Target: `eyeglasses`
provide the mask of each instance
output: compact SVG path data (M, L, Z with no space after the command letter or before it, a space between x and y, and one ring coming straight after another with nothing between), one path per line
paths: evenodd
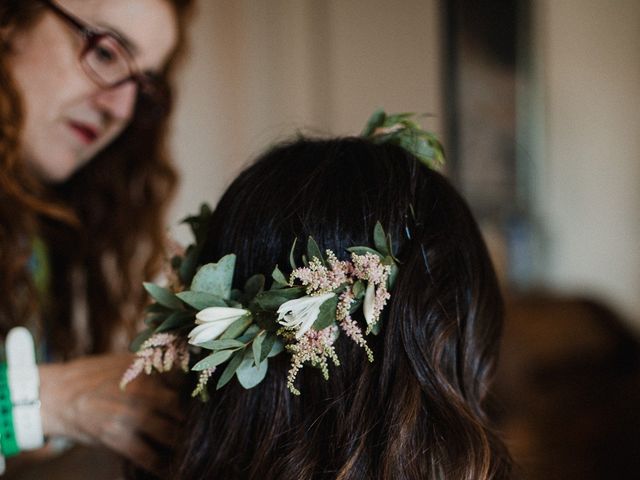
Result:
M103 31L90 26L50 0L38 0L78 32L84 41L84 45L80 54L79 61L86 74L99 86L106 89L115 88L127 82L132 81L136 83L140 93L151 99L159 99L163 96L158 80L149 75L140 72L130 52L121 39L111 32Z

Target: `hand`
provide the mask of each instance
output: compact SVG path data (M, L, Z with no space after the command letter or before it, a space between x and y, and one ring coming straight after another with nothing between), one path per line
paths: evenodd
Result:
M179 424L183 417L177 393L160 375L142 375L128 385L124 391L119 388L120 379L133 360L133 354L107 354L76 359L67 363L40 365L42 418L44 434L66 436L84 444L101 445L129 459L142 468L159 474L169 461L168 451L173 447L178 435Z

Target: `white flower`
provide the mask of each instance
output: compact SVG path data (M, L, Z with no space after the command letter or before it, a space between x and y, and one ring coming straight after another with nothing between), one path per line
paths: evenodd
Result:
M195 345L199 345L206 342L217 339L230 325L243 316L249 314L249 310L227 307L208 307L196 314L196 322L197 326L188 333L189 343Z
M366 321L368 325L373 324L375 317L375 307L374 309L375 301L375 286L373 282L369 281L367 286L363 303L363 313Z
M329 299L336 295L332 292L320 295L306 296L298 299L290 300L282 304L278 309L278 322L286 328L297 329L295 336L298 340L310 329L317 318L319 314L321 305Z

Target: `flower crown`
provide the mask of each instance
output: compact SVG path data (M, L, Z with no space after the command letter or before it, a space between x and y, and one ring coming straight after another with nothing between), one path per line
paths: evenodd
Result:
M142 373L167 372L177 365L186 372L190 369L200 373L193 395L206 398L207 383L216 369L223 368L215 389L220 389L235 376L243 387L248 389L257 385L265 378L270 358L284 352L291 354L291 364L287 377L287 385L292 394L301 394L295 385L296 376L305 364L319 368L325 379L329 379L329 360L336 366L341 365L334 346L341 333L364 349L369 361L373 361L373 354L364 337L380 332L383 309L389 300L398 270L398 263L392 250L392 242L380 223L376 223L373 234L374 246L356 246L349 248L350 260L339 260L332 250L323 253L313 238L308 238L302 266L298 267L294 258L295 240L290 255L291 271L287 277L276 265L271 275L270 287L266 289L267 280L260 274L249 277L242 290L232 289L236 256L230 253L216 262L197 267L207 233L211 210L207 205L202 205L199 215L186 218L183 222L190 225L196 242L171 260L170 283L168 289L149 282L143 285L154 301L146 309L146 330L135 339L131 347L137 356L121 380L121 388ZM411 152L431 169L440 166L443 160L442 147L433 135L420 129L411 119L413 114L387 115L381 109L372 115L362 135L377 143L395 143ZM361 310L365 325L361 325L353 316Z

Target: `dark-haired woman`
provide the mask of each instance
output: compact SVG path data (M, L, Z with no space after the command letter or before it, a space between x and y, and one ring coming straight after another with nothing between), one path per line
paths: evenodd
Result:
M171 93L168 82L183 40L184 25L191 0L8 0L0 5L0 328L3 339L11 327L23 325L35 333L37 352L48 365L40 367L42 428L46 436L64 436L80 442L105 446L151 469L160 461L153 446L170 444L171 421L162 414L174 397L167 388L150 382L121 394L117 382L130 357L106 353L124 348L143 307L141 280L156 272L163 252L163 216L176 183L176 174L166 154L166 135Z
M469 480L510 478L510 461L500 440L492 433L482 408L494 364L502 322L502 301L494 271L477 226L466 204L442 175L422 165L412 154L394 145L376 145L359 137L333 140L301 140L274 148L238 176L223 196L212 217L200 263L212 262L231 252L237 255L234 286L240 288L250 276L258 273L270 278L275 265L288 265L292 241L312 236L323 251L330 248L342 260L348 259L347 246L372 245L374 225L378 220L392 237L398 262L398 273L379 334L366 336L375 361L370 362L360 345L341 336L334 344L340 366L331 366L328 381L314 368L303 368L295 381L301 395L293 395L286 385L291 356L285 352L271 359L265 380L248 390L234 379L216 392L215 385L224 368L212 373L208 401L192 400L182 449L176 461L175 477L184 480L209 478L279 480L320 479L464 479ZM365 318L353 318L364 325Z

